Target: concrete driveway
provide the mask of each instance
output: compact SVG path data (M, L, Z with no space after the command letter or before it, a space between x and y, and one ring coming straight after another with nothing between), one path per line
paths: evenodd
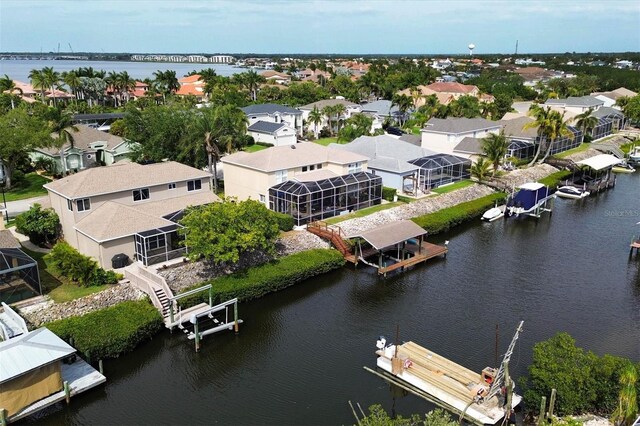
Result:
M43 204L48 203L48 196L43 196L26 199L8 202L6 204L9 217L14 217L21 213L28 211L32 204L38 203ZM0 195L0 209L4 208L1 197Z

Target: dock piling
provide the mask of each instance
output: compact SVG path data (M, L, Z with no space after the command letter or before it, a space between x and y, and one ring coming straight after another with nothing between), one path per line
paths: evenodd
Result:
M557 392L555 388L552 388L549 403L549 407L548 414L547 418L553 421L553 414L556 396L556 392Z
M7 418L7 412L5 409L1 408L0 409L0 426L7 426L8 421Z
M99 370L100 374L104 375L103 365L103 361L104 360L100 359L98 364L99 366Z
M541 401L540 412L538 420L538 426L542 426L544 424L545 420L546 397L547 396L541 396Z
M70 389L68 381L64 381L63 386L64 391L65 395L65 400L68 405L70 402Z
M235 334L238 334L239 332L238 310L238 304L237 300L234 304L234 328Z

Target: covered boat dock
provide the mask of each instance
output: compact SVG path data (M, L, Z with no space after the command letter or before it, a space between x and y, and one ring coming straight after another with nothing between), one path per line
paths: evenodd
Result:
M615 186L616 176L612 171L613 166L620 164L622 160L610 154L601 154L575 163L582 171L578 181L572 184L577 184L581 187L585 186L593 194Z
M380 226L374 229L348 236L352 239L357 239L355 246L355 255L357 259L370 266L377 268L379 274L383 275L396 270L401 270L438 256L445 256L448 251L447 247L429 243L425 241L427 232L420 226L409 220L403 220ZM377 254L377 264L373 261ZM363 249L363 241L365 246Z

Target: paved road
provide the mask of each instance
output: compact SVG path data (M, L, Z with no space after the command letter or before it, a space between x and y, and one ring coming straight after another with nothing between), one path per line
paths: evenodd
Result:
M48 196L39 196L41 197L36 197L22 200L7 202L7 208L9 217L14 217L19 214L29 210L30 206L35 203L42 203L48 200ZM4 207L0 196L0 208L4 208Z

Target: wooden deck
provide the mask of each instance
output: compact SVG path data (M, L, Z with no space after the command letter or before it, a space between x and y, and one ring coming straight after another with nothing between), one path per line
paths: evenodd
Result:
M411 244L407 245L406 250L411 251L414 255L409 258L398 262L391 265L378 268L378 274L385 275L390 272L419 264L435 257L443 256L447 254L448 250L447 246L442 246L422 241L421 251L419 250L419 246L415 244Z
M61 370L62 380L69 382L70 391L70 395L73 396L106 382L106 377L96 370L82 359L78 358L73 364L61 364ZM58 402L65 400L65 391L61 390L28 406L8 419L9 422L13 422L22 418L26 417Z

